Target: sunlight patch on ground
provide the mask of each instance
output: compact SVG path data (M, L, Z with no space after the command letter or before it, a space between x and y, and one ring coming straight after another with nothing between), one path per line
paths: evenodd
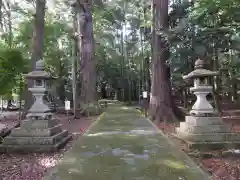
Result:
M102 132L91 134L86 134L83 136L100 136L107 135L120 134L119 132L113 131L111 132Z
M178 169L185 169L186 167L184 164L178 161L166 160L164 160L163 163L164 164L169 167L171 168Z
M83 133L78 132L74 132L71 134L76 135L81 135Z
M58 162L55 158L51 157L47 157L45 158L41 158L37 161L40 161L38 162L39 164L40 165L46 168L50 168L56 166Z
M152 130L132 130L131 129L130 134L136 134L143 135L147 135L156 134L156 131Z
M121 109L122 109L126 110L130 108L126 107L121 107Z
M78 173L83 174L84 172L83 173L83 168L81 164L80 166L79 166L76 168L71 168L67 171L71 174L72 173Z
M63 161L64 163L73 164L76 162L76 158L67 158L63 159Z
M100 136L113 135L120 134L132 136L137 135L153 135L157 133L156 131L152 130L130 130L132 131L125 132L121 131L117 131L103 132L88 134L84 134L83 136L93 136L91 137Z

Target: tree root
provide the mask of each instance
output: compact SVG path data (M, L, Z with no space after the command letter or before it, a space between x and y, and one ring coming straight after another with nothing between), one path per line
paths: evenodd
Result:
M164 123L173 122L179 122L179 119L176 113L176 112L175 108L171 107L169 107L163 103L160 103L157 107L155 105L151 105L151 106L155 106L155 107L151 107L151 115L152 115L151 117L152 121L157 122L155 123L166 122ZM178 109L179 111L181 110L179 109ZM177 107L176 108L177 110Z

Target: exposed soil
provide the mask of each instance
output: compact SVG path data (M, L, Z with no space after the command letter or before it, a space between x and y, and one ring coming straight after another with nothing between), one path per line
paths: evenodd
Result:
M54 166L62 159L64 152L68 151L72 147L73 143L89 126L93 121L94 117L88 118L83 117L83 118L75 120L74 121L72 117L64 115L58 115L58 119L61 121L62 127L68 131L73 134L73 140L67 143L65 147L58 152L52 153L38 153L20 154L16 153L8 154L0 154L0 180L41 180L45 171L50 168ZM9 127L13 127L15 125L19 122L18 118L16 116L12 116L0 121L0 122L5 124ZM68 120L71 119L70 123Z
M18 124L19 120L18 117L18 113L16 112L12 112L8 114L5 113L0 115L0 123L6 124L5 125L9 128L11 128Z
M220 150L200 152L190 150L185 142L178 139L174 138L171 134L175 132L175 127L179 127L179 123L169 124L162 123L157 126L166 134L184 151L199 164L199 166L210 174L213 180L240 180L240 156L237 156L233 154L231 154L227 156L224 155L225 150ZM224 121L232 126L232 131L240 133L240 113L236 110L237 111L232 110L224 111L223 118Z

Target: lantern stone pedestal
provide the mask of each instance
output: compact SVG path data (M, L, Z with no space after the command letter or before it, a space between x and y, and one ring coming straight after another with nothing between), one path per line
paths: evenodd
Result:
M200 149L208 149L227 148L231 148L240 147L240 133L231 133L231 127L224 123L222 119L205 97L212 91L212 87L208 83L209 77L218 75L218 72L214 72L206 69L204 69L204 61L198 59L195 64L195 70L182 78L187 79L192 78L194 81L194 87L189 89L198 97L190 112L188 116L185 117L185 122L181 122L179 127L176 128L176 132L175 136L185 141L191 148Z
M61 125L58 120L54 116L46 102L44 102L43 97L48 90L49 85L47 80L52 79L52 78L48 73L44 71L44 61L41 60L36 62L36 70L27 74L26 78L32 79L34 82L34 87L29 89L32 93L35 98L35 101L31 108L30 108L26 119L21 121L20 127L12 130L10 135L4 138L3 142L0 146L0 152L13 152L15 151L20 152L41 152L56 151L63 146L71 137L66 130L62 130Z

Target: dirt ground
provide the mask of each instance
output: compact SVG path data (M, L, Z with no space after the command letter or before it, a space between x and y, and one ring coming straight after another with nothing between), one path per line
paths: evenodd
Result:
M199 166L210 174L213 180L240 180L240 154L236 155L231 154L226 156L226 150L219 150L204 152L198 153L200 152L190 150L184 142L178 139L174 138L171 134L174 133L176 127L179 127L179 123L171 124L166 124L162 123L157 126L166 134L184 151L199 164ZM236 110L229 110L224 112L223 117L224 122L231 125L232 127L232 131L240 133L240 111Z
M73 134L73 140L67 143L65 147L58 152L54 153L40 153L20 154L16 153L8 154L0 154L0 180L41 180L45 171L50 168L54 166L62 159L64 152L68 151L72 146L73 142L86 130L93 121L93 119L97 119L95 117L87 118L84 117L80 119L73 120L69 123L68 119L72 119L72 117L64 115L58 115L58 119L61 121L62 127L68 131ZM9 127L13 127L15 125L19 122L18 118L16 116L12 116L2 119L0 122L5 124Z

